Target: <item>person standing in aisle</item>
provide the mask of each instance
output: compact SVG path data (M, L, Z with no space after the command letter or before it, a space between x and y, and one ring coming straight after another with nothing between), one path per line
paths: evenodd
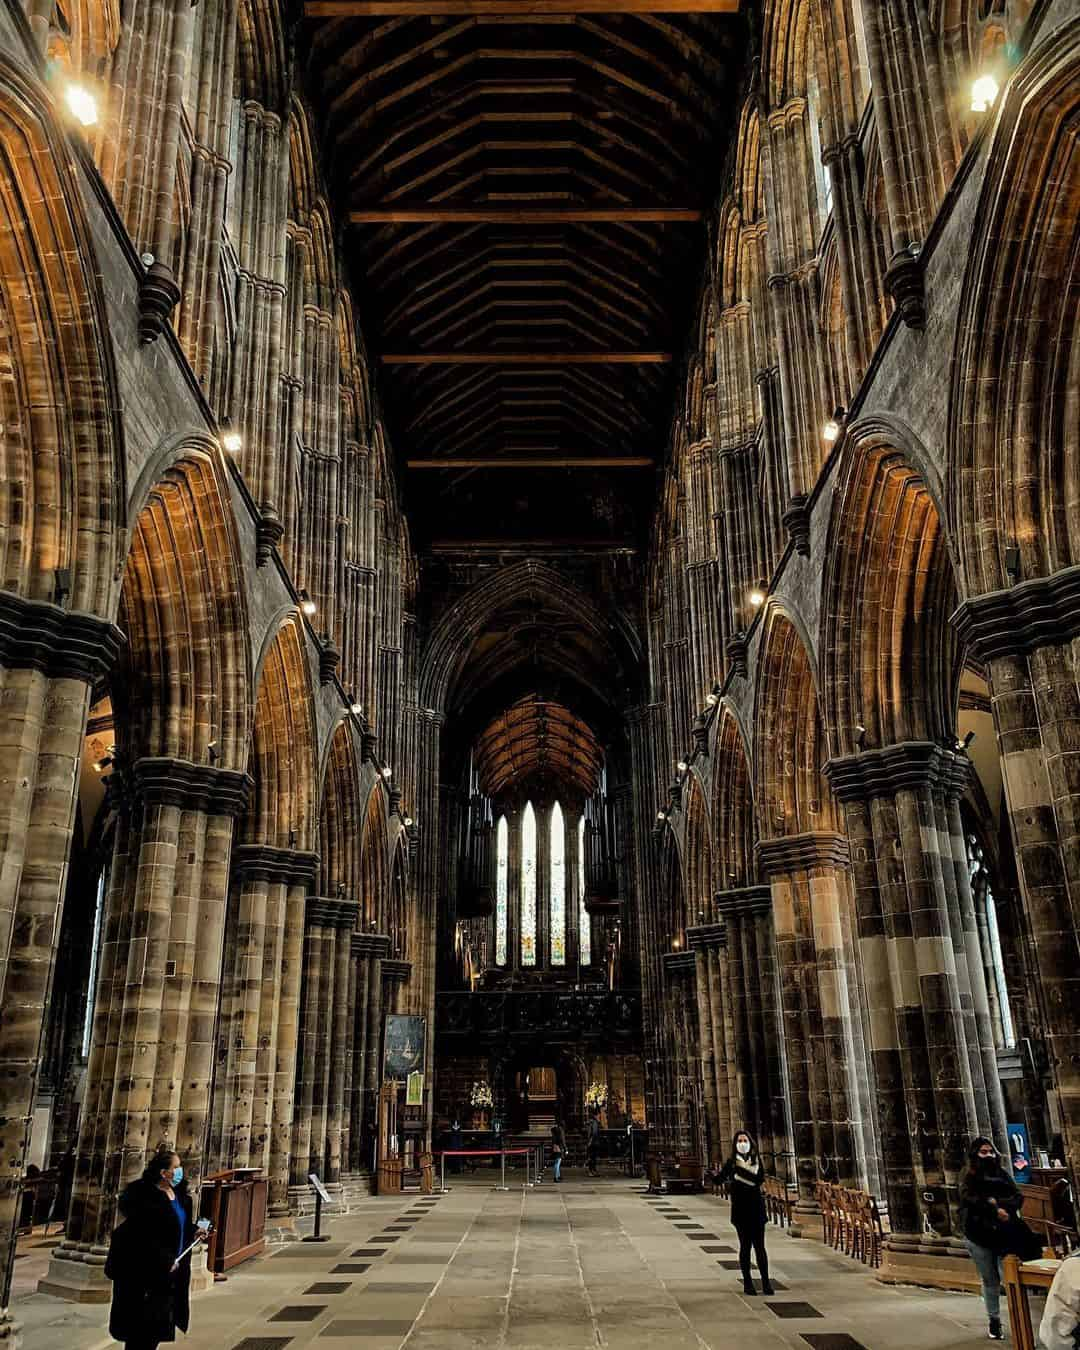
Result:
M594 1109L590 1114L587 1126L587 1169L590 1175L598 1176L598 1156L600 1127L598 1118Z
M566 1148L565 1134L560 1122L557 1117L551 1127L551 1133L553 1164L553 1180L561 1183L561 1167L565 1156Z
M191 1272L191 1245L205 1236L192 1222L192 1208L179 1155L162 1149L148 1163L141 1178L129 1184L117 1204L123 1221L114 1231L104 1272L114 1285L109 1327L111 1335L131 1350L155 1350L162 1343L175 1341L177 1327L186 1332L189 1325L189 1291Z
M743 1281L743 1293L752 1296L757 1294L752 1278L750 1256L753 1250L761 1280L763 1294L770 1295L774 1292L770 1282L768 1261L765 1245L766 1208L762 1191L765 1179L765 1171L752 1136L744 1129L734 1135L731 1153L720 1172L718 1180L730 1187L731 1219L740 1240L739 1258Z
M965 1242L979 1275L989 1324L989 1339L1002 1340L1004 1335L1000 1314L1000 1303L1004 1231L1020 1211L1022 1197L1012 1177L1002 1166L996 1148L990 1139L980 1136L973 1140L969 1150L969 1166L962 1175L959 1189L960 1213Z

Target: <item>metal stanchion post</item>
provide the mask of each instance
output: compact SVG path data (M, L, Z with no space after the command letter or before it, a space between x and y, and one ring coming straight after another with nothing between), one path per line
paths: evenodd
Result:
M447 1193L447 1189L445 1185L445 1150L440 1155L440 1163L441 1183L440 1185L441 1193Z
M501 1146L500 1151L501 1177L501 1184L497 1189L500 1191L505 1191L508 1189L505 1183L505 1148Z

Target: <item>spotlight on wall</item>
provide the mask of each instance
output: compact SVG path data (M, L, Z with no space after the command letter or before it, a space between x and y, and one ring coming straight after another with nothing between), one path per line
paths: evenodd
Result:
M854 728L854 738L856 746L861 749L864 745L867 734L867 730L864 725L857 723Z
M363 706L359 701L356 694L354 693L350 695L350 711L354 716L359 717L363 715Z
M389 766L384 766L381 770L382 777L388 781L392 776L392 768Z
M706 697L706 705L711 708L716 706L720 700L717 695L713 693L709 693Z
M1009 577L1015 580L1019 578L1020 574L1020 551L1018 545L1010 545L1005 548L1004 557L1004 564L1005 570Z
M667 820L667 815L662 809L657 812L656 818L657 822L663 822Z
M988 111L996 100L999 92L999 86L997 80L991 75L984 75L977 78L973 83L971 89L971 111L980 113Z
M689 767L688 763L684 760L680 759L677 763L677 772L681 774L686 773Z
M58 605L62 605L71 592L71 570L66 567L57 567L54 572L54 589L53 602Z
M221 443L224 450L230 454L235 455L241 451L243 443L240 433L232 424L228 417L222 419L220 423Z
M763 588L759 585L755 585L748 591L747 600L751 607L757 609L765 602L766 594Z
M98 113L97 102L93 95L83 86L76 83L70 83L65 87L64 98L67 106L72 115L81 126L88 127L95 125L98 119Z
M840 431L839 422L834 418L830 418L824 424L822 430L822 438L828 444L832 444L838 439Z
M303 613L310 618L316 613L317 607L315 602L311 597L305 588L299 591L300 607Z
M976 738L976 734L974 730L969 730L962 739L960 743L960 748L966 751Z
M93 765L94 772L100 774L107 768L113 765L114 761L110 754L94 762Z
M211 763L215 763L219 757L219 748L216 740L207 743L207 753Z
M403 823L406 829L408 829L412 827L414 823L412 818L409 816L404 816Z

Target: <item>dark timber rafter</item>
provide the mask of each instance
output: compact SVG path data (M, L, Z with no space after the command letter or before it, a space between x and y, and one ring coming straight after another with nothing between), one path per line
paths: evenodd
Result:
M549 546L569 553L640 546L650 511L651 468L668 432L676 356L683 348L706 244L705 218L712 204L747 35L732 0L308 0L303 32L308 84L321 108L328 166L364 299L364 323L379 364L391 439L411 473L410 508L422 549L498 551L540 546L549 521L558 519L562 540ZM441 513L453 511L453 541Z

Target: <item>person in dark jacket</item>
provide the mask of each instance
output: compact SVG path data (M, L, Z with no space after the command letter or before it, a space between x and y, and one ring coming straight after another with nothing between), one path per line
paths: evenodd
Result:
M184 1249L202 1236L193 1224L192 1207L178 1154L160 1150L149 1162L141 1178L128 1185L117 1204L123 1220L113 1233L105 1274L114 1283L109 1333L130 1350L155 1350L162 1342L175 1342L177 1327L186 1332L189 1325L189 1291L192 1255Z
M593 1176L598 1176L598 1163L600 1126L597 1113L594 1109L590 1114L586 1127L587 1147L587 1153L586 1157L588 1173Z
M731 1153L720 1172L717 1180L729 1186L732 1222L740 1239L739 1259L743 1278L744 1295L757 1295L751 1273L750 1255L753 1250L761 1280L763 1293L770 1295L774 1292L770 1282L765 1240L766 1209L762 1190L765 1179L765 1171L752 1136L744 1129L734 1134Z
M551 1133L553 1164L553 1180L561 1183L561 1168L566 1152L566 1140L563 1128L557 1117L551 1127Z
M1019 1212L1023 1199L1011 1175L1003 1167L992 1140L978 1136L970 1145L968 1166L961 1178L959 1197L961 1218L966 1244L979 1274L984 1302L989 1322L989 1338L997 1340L1004 1339L1000 1313L1001 1269L1003 1230Z

